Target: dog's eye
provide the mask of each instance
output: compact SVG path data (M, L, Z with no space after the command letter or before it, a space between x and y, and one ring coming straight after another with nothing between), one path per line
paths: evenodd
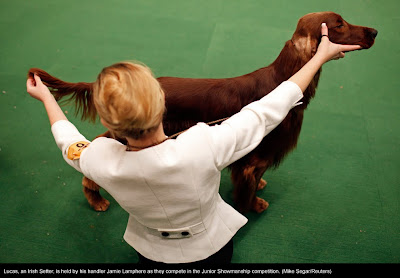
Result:
M335 27L333 27L339 29L345 27L343 26L345 25L341 24Z

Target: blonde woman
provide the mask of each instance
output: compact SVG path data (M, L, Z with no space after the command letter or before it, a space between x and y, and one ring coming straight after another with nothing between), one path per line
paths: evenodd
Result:
M218 192L222 169L253 150L267 134L275 128L302 97L302 92L306 89L315 73L326 61L345 57L343 52L359 49L359 46L335 45L328 40L328 28L323 24L321 43L316 54L301 70L262 99L249 105L220 125L212 127L199 123L173 140L168 140L163 130L162 119L165 110L164 93L148 67L124 61L101 70L94 87L94 99L97 111L104 126L121 137L125 137L128 143L126 147L114 139L99 138L90 143L67 119L54 98L38 76L27 80L27 91L33 97L43 102L48 115L55 140L67 163L107 190L129 215L129 219L124 238L138 253L140 262L187 263L229 263L232 257L233 247L232 239L236 232L247 222L246 218L221 199Z

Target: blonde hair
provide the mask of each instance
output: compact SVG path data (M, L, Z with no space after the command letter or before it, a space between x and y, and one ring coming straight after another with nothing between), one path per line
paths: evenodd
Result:
M149 68L141 64L130 62L120 62L105 68L101 72L98 76L93 87L93 96L96 109L99 115L111 130L119 137L131 137L137 139L141 138L158 127L162 120L165 109L165 97L160 85Z

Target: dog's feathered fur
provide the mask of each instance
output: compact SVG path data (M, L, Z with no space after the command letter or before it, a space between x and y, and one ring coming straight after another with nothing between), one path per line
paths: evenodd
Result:
M157 78L165 92L167 111L163 123L166 134L170 135L188 128L199 122L208 122L227 117L239 112L242 107L263 97L299 70L315 54L321 38L320 27L323 22L328 25L330 41L341 44L361 45L364 50L372 46L377 33L376 29L348 24L339 14L331 12L310 13L300 19L291 40L287 41L277 59L270 65L245 75L233 78L215 79L200 79L169 77L163 77ZM296 147L302 124L304 111L314 96L320 75L321 69L314 77L312 81L304 93L302 104L292 109L282 123L269 134L254 151L236 162L230 165L232 181L234 185L234 200L240 211L245 212L251 209L260 212L267 208L268 203L255 195L256 190L265 186L262 176L267 169L278 166L287 154ZM70 94L70 99L75 101L78 113L82 113L82 119L96 120L96 110L93 103L92 94L92 82L68 83L52 76L40 69L34 68L29 71L30 76L36 72L58 100ZM93 182L84 177L83 182L85 194L90 204L97 210L106 210L109 203L98 193L99 187ZM107 132L99 136L106 136L111 137L111 133ZM125 139L115 138L121 141L125 143Z

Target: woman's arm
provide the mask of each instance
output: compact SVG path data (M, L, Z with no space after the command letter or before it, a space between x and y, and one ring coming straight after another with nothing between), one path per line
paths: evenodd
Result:
M34 75L34 77L27 80L27 92L33 97L43 102L51 125L51 129L57 145L62 152L64 158L68 164L69 164L77 170L81 172L79 160L73 157L78 157L83 150L83 148L77 148L77 151L69 151L70 146L77 142L86 146L89 142L83 135L81 135L74 125L68 121L62 110L48 89L37 75Z
M303 96L301 89L293 82L285 81L271 92L261 99L246 106L238 113L234 115L220 125L208 128L209 140L209 145L213 151L216 167L221 170L232 163L246 155L258 146L265 136L278 126L287 115L290 110L294 107Z

